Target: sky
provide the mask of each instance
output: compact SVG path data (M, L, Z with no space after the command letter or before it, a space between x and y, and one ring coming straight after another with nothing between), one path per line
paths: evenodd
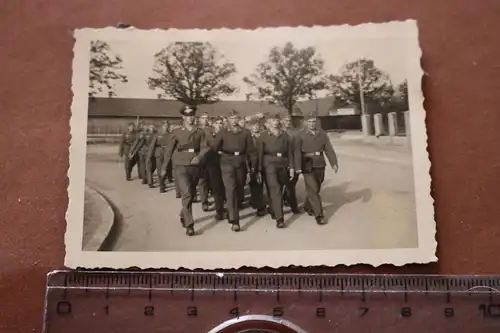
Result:
M247 93L252 92L252 88L243 82L243 77L252 75L257 65L266 60L271 48L275 46L283 46L287 41L291 41L296 47L304 47L313 46L324 61L324 71L329 74L338 74L341 68L345 63L362 58L367 58L373 60L376 66L388 74L393 84L399 84L408 78L408 46L415 41L403 36L379 37L364 38L357 36L331 37L323 35L313 38L299 34L289 34L285 36L269 36L261 34L240 37L236 34L220 35L215 38L209 39L213 46L229 61L235 64L237 72L227 81L237 86L239 91L230 96L220 98L224 100L245 100ZM115 87L116 97L129 98L157 98L158 91L148 89L146 81L151 74L154 61L154 54L169 44L169 40L154 38L102 39L109 43L113 53L121 56L123 60L122 64L124 73L128 76L128 83L118 83ZM318 97L326 96L328 92L324 91L319 93ZM107 96L106 92L96 96Z

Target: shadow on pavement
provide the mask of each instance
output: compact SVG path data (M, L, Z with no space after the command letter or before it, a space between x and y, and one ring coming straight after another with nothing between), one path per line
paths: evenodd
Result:
M302 212L298 214L293 214L290 218L285 221L285 227L287 228L291 226L297 219L304 215L304 212ZM284 210L284 214L286 214L290 212L290 210L286 210L285 212Z
M213 215L209 216L207 216L203 218L196 221L195 220L195 225L198 223L203 222L211 218L214 219L214 220L209 223L198 229L196 229L196 235L201 235L205 232L211 229L220 223L227 223L227 221L226 220L218 221L220 220L215 220Z
M325 220L328 221L339 209L345 205L361 200L363 202L367 202L371 200L372 196L372 190L368 188L363 189L350 192L346 191L350 183L351 182L345 182L337 186L334 186L323 188L321 192L322 201L328 203L324 208Z
M252 215L254 215L253 218L248 221L241 226L241 231L245 231L252 226L261 219L264 217L257 216L253 211L251 214ZM242 219L249 216L250 214L245 214L245 215L240 218Z

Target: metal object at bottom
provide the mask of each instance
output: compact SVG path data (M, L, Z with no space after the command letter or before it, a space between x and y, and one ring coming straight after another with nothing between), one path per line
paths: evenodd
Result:
M293 274L229 273L210 272L196 273L191 272L95 271L57 271L48 275L44 327L44 333L83 332L149 332L175 333L179 332L202 333L287 333L359 332L410 333L472 332L477 333L500 332L500 276L369 275Z

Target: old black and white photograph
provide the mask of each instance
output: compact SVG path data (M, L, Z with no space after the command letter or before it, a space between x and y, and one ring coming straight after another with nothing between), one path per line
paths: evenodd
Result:
M73 92L66 245L66 267L221 268L367 264L374 265L436 262L435 225L423 100L421 58L416 21L410 21L370 23L353 26L260 28L253 30L234 29L196 30L140 30L132 27L124 28L80 29L74 32L75 39L72 88Z

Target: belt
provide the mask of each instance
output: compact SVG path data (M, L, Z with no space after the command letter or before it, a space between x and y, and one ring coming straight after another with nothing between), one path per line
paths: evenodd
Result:
M200 151L193 148L186 148L184 149L178 149L179 152L186 152L193 153L197 153Z
M265 155L267 155L275 157L282 157L286 158L288 157L286 153L265 153Z
M239 156L243 154L240 152L236 152L222 151L217 152L220 154L224 154L228 155Z
M304 151L303 155L304 153L304 156L308 157L321 156L323 154L322 150L321 152L317 152L305 153Z

